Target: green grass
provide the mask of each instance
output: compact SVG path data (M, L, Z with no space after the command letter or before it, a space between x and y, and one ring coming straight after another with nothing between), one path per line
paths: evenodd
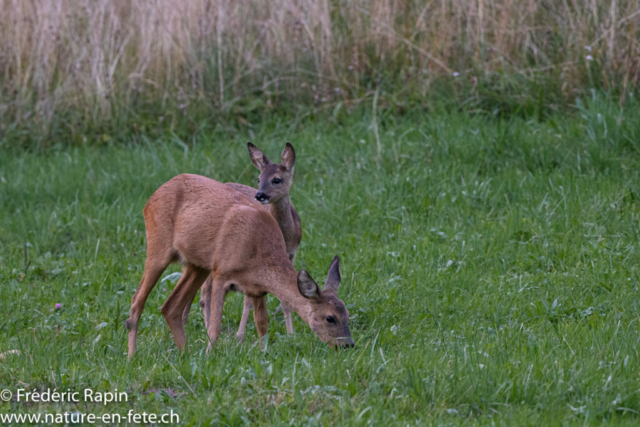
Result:
M74 411L93 412L179 412L182 424L242 425L252 423L282 425L458 425L466 423L512 425L636 425L640 421L639 286L640 164L640 105L631 102L624 110L597 98L565 115L551 115L542 122L514 117L508 120L457 113L379 117L380 154L368 114L353 113L340 122L310 119L293 125L272 118L250 131L228 129L196 136L193 141L135 138L105 147L4 155L0 160L0 350L21 350L0 362L0 388L126 390L129 403L71 405L0 403L0 412ZM234 340L243 301L238 293L227 296L222 337L211 354L205 354L206 338L201 311L194 305L187 332L189 351L179 355L159 309L173 287L167 281L157 284L143 312L136 356L127 363L125 319L146 258L142 207L156 188L174 175L188 171L221 180L253 184L258 172L252 167L244 144L250 139L275 159L289 139L298 151L292 198L301 216L304 235L295 264L323 282L333 255L340 255L343 280L339 294L351 310L354 351L330 352L297 316L294 321L295 336L287 336L277 300L269 298L269 345L260 352L255 327L250 324L245 345ZM173 265L164 275L180 269Z

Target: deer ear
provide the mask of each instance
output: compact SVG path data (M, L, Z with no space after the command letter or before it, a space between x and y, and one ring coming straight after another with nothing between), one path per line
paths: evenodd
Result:
M281 155L282 161L282 165L286 167L288 170L292 170L294 166L296 158L294 149L292 145L288 142L287 142L285 147Z
M337 295L338 290L341 280L341 276L339 264L339 260L338 256L335 256L330 266L327 279L323 291Z
M321 298L320 289L316 283L309 275L304 269L298 275L297 283L300 294L304 297L314 302L318 302Z
M247 146L251 159L252 163L261 171L265 168L265 166L271 163L269 159L260 149L250 142L248 141Z

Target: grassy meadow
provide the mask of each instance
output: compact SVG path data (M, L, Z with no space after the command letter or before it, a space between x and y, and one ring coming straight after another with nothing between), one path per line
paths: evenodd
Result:
M639 345L640 105L632 99L623 107L600 95L579 102L568 113L547 115L543 120L448 112L373 115L360 109L337 118L312 116L296 122L271 115L251 127L219 127L184 140L176 136L147 137L133 134L122 140L41 152L18 152L0 156L0 388L125 390L130 394L128 403L66 405L0 403L0 412L162 412L177 411L183 425L530 425L637 425L640 420L640 362ZM254 184L257 174L245 149L250 139L274 160L290 140L298 153L291 195L302 219L303 238L295 264L323 283L333 255L340 255L343 281L339 293L352 314L351 329L357 346L351 351L331 352L295 314L295 335L288 337L276 299L269 297L269 345L261 352L254 325L249 325L245 344L238 344L235 335L243 305L239 293L227 296L221 338L211 354L205 354L206 338L200 306L194 305L187 330L188 352L179 354L159 309L173 287L169 279L157 284L143 311L135 358L127 362L125 320L145 262L145 240L142 207L157 187L180 172L198 173L219 180ZM163 276L180 270L175 264Z

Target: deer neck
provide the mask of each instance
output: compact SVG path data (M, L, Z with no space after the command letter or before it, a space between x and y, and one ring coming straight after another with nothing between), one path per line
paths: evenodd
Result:
M287 244L287 249L289 249L289 240L295 226L293 217L291 211L291 203L288 195L287 195L276 202L268 205L271 214L276 220L282 232L285 239L285 243Z
M297 281L297 274L294 268L292 267L285 272L285 274L276 274L267 281L272 285L267 291L275 296L283 303L289 306L294 311L309 325L311 313L310 312L311 308L309 300L303 297L299 291Z

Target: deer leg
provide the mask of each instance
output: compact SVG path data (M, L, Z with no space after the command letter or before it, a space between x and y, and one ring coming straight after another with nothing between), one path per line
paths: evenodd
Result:
M195 297L194 300L186 305L183 311L182 318L184 328L186 326L191 307L193 303L194 301L195 303Z
M211 293L213 276L209 275L205 281L201 289L201 293L200 306L202 307L205 326L205 329L209 330L208 329L210 313Z
M292 314L292 308L287 305L281 302L282 311L284 316L287 333L292 334L294 333L293 327ZM296 256L296 252L294 252L289 254L289 258L292 264L293 264Z
M261 296L263 297L252 298L253 303L254 307L254 320L258 331L259 337L260 348L262 349L264 334L265 336L267 332L268 318L268 314L266 306L266 296Z
M198 290L210 272L188 264L184 269L181 277L173 291L162 306L161 311L170 328L179 349L183 352L186 342L186 336L184 331L183 316L185 306L193 301Z
M251 298L245 295L244 294L244 298L243 311L242 316L239 328L237 334L237 339L241 342L243 342L245 333L246 327L250 313L253 308L253 302Z
M281 303L282 309L285 320L286 330L287 328L287 333L292 334L294 333L293 326L292 315L292 311L291 307L282 302Z
M209 306L210 312L207 329L209 340L207 351L208 352L213 348L213 344L218 340L221 330L222 315L225 297L227 292L225 288L225 281L215 278L212 281Z
M142 312L147 298L151 291L154 287L165 269L171 262L171 254L164 257L153 256L152 254L148 254L142 279L132 299L129 318L126 321L126 327L129 331L128 344L128 358L131 359L135 351L136 345L138 327L140 316Z

